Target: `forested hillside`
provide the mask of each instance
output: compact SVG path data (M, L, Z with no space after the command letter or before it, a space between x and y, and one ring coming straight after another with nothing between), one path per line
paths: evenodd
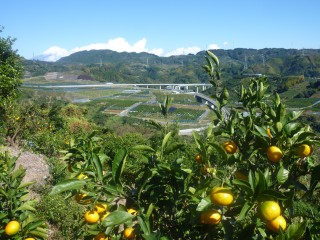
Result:
M201 67L204 63L205 50L194 55L190 54L186 55L166 57L160 57L152 54L142 53L115 52L110 50L92 50L74 53L67 57L62 58L56 62L49 62L25 60L24 63L28 76L41 76L48 72L73 72L79 75L83 75L87 76L91 79L102 82L126 83L129 82L137 83L166 82L183 83L204 82L208 80ZM277 78L280 82L285 78L289 76L301 76L309 78L320 77L320 49L304 49L300 50L292 49L280 49L268 48L259 50L253 49L239 49L230 50L212 50L221 60L221 71L225 80L230 81L252 74L264 74L272 78Z

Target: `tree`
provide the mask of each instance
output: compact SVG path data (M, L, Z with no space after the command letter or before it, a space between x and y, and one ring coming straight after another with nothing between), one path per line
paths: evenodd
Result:
M17 97L19 92L18 88L22 83L22 75L23 71L21 58L17 53L17 51L12 49L12 46L16 40L10 37L4 38L0 36L0 121L3 121L6 116L6 112L11 106L13 102ZM2 32L3 28L0 27L0 35Z
M13 118L16 111L16 100L19 94L19 87L22 83L22 75L23 71L21 58L20 57L15 50L11 49L16 39L10 37L4 38L0 36L0 125L2 126L1 131L6 138L8 135L8 130L7 126L8 120ZM0 25L0 34L2 33L3 27L2 29Z

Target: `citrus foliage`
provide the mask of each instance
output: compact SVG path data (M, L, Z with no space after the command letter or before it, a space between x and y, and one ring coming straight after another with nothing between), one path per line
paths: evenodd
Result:
M302 111L287 111L278 94L266 95L268 88L266 78L252 79L246 87L242 86L238 93L239 99L233 108L229 102L229 91L224 87L212 97L215 101L215 108L210 107L218 118L208 127L204 137L194 131L193 135L198 153L194 159L187 158L183 151L186 144L177 141L168 127L157 126L163 132L163 139L156 146L140 145L120 149L112 158L105 154L107 144L104 139L93 134L88 137L69 142L71 147L64 152L64 159L69 166L70 178L53 187L51 194L64 194L68 198L74 198L84 209L83 227L79 232L79 237L95 237L102 233L107 237L114 239L128 238L159 239L296 239L303 237L318 238L319 219L298 214L295 210L297 202L307 202L317 191L317 185L320 179L319 166L312 150L319 146L319 139L309 126L302 125L298 120ZM215 87L220 87L219 61L212 53L208 52L206 69ZM128 157L133 155L139 151L139 168L128 169ZM96 204L107 204L105 211L99 214L95 209ZM172 103L165 99L164 104L160 105L163 115L167 114L166 107ZM84 214L88 211L94 215L89 222ZM130 172L130 180L126 179L126 172ZM300 149L307 144L308 150Z
M35 214L35 207L37 203L36 200L29 200L27 187L34 183L30 182L22 183L22 180L25 174L25 170L22 167L16 168L16 157L10 157L8 151L4 152L0 152L0 165L1 169L0 178L0 230L0 239L20 239L28 237L35 237L38 239L47 239L47 229L45 222L37 218Z

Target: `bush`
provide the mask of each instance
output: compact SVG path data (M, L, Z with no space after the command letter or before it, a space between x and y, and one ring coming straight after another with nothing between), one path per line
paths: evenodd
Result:
M53 234L52 239L67 239L65 240L74 239L79 239L78 232L79 228L81 227L82 209L76 202L71 199L65 200L64 196L58 195L52 196L44 195L38 205L37 209L38 215L44 219L48 222L52 229L56 229Z

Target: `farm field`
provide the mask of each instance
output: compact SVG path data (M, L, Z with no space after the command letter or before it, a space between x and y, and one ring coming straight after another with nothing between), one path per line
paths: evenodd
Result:
M45 95L55 99L61 99L74 104L79 104L87 107L91 112L90 108L99 108L100 111L107 116L118 115L123 115L135 118L153 120L160 122L164 122L165 120L159 111L159 103L161 103L166 96L173 99L173 103L169 111L169 117L165 121L177 123L181 125L202 126L211 121L214 117L210 110L210 113L207 106L197 101L192 93L188 93L174 94L170 91L147 88L149 89L137 88L133 89L127 88L113 88L107 85L106 88L43 88L41 87L31 88L35 93L36 96ZM125 114L126 108L128 110Z

